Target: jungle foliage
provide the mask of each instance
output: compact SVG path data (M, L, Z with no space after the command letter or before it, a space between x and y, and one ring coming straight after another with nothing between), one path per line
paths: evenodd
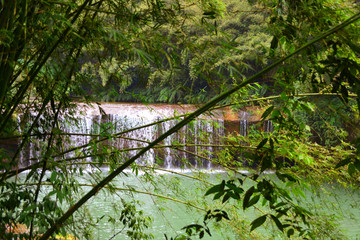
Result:
M344 238L327 216L314 213L295 200L309 185L321 187L321 183L335 183L358 189L360 166L359 109L360 103L359 58L359 5L349 1L328 1L324 0L284 1L263 0L255 1L212 0L196 1L135 1L107 0L55 1L15 0L0 2L0 143L4 146L0 150L0 204L2 211L0 218L0 234L6 239L13 239L17 227L24 224L27 230L19 237L47 239L71 234L79 238L92 238L92 230L99 219L93 219L84 204L104 190L112 194L122 190L110 182L130 167L137 176L139 170L145 171L145 179L155 185L159 184L154 172L155 166L147 166L148 171L136 164L136 160L152 148L159 147L164 139L193 121L197 116L225 103L237 110L253 104L264 108L259 125L270 119L274 126L273 132L263 132L254 127L245 137L235 133L226 137L224 146L213 161L228 171L228 177L215 183L206 183L195 203L188 199L181 202L191 207L205 210L203 221L185 226L183 232L174 237L165 235L165 239L190 239L213 234L212 223L227 225L237 237L252 239L265 237L256 231L259 227L270 222L277 230L277 236L309 239L332 238ZM101 132L86 144L74 148L60 122L63 115L67 115L75 121L78 111L74 98L90 104L93 100L136 100L146 102L181 102L206 103L193 113L178 119L178 123L129 159L121 153L127 149L115 149L109 143L124 133L109 134L110 125L101 125ZM138 202L121 199L113 209L119 209L117 219L109 218L109 222L121 225L130 239L151 239L153 234L146 232L152 220L138 209ZM28 166L19 166L21 150L34 140L41 142L40 155L28 160ZM249 222L241 218L240 210L258 209L258 217ZM90 155L96 160L86 163L95 169L92 174L84 173L81 160ZM239 169L244 167L238 157L257 166L244 175ZM111 166L108 175L103 177L100 167L104 164ZM204 181L205 175L197 171L196 179ZM198 158L206 158L204 153L196 153ZM134 194L141 191L133 188L128 188ZM174 142L170 148L179 149ZM65 157L70 151L74 157Z
M155 32L153 28L141 28L143 36L138 44L145 48L123 54L113 45L107 46L107 52L101 53L111 55L107 60L86 56L81 59L80 72L89 77L87 80L98 82L98 87L86 90L88 94L96 92L95 100L111 101L182 103L204 103L222 91L227 89L240 77L249 76L264 64L265 47L269 44L270 35L265 30L265 14L259 12L246 1L227 1L223 2L218 1L205 6L205 10L192 4L182 10L184 15L181 25L174 27L170 21L157 26ZM115 31L109 34L116 36Z

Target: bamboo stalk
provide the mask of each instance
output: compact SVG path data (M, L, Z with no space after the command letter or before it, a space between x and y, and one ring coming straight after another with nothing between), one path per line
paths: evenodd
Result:
M26 84L21 87L18 91L13 100L13 106L9 108L9 109L5 111L3 120L0 125L0 132L2 132L4 128L22 99L31 84L44 65L61 42L65 39L66 35L70 32L72 28L69 25L61 34L51 47L49 51L47 51L44 57L39 57L36 64L34 66L27 75L26 80L27 78L27 80ZM91 0L86 0L77 10L72 20L71 19L71 24L75 24L74 23L79 17L81 13Z

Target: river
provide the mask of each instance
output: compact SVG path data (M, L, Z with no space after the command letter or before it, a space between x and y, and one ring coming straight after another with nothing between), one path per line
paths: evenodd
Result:
M129 169L112 181L114 188L111 194L108 190L102 190L86 204L86 212L91 213L93 221L90 229L94 240L114 240L131 239L128 235L129 228L120 221L121 212L124 208L122 201L135 204L137 212L142 211L144 217L152 218L148 227L141 230L148 234L152 234L156 240L174 237L184 233L183 227L192 224L203 224L203 219L206 212L200 209L213 209L220 208L229 212L230 221L221 221L218 225L212 221L209 225L212 236L205 234L203 239L208 240L262 239L260 240L287 239L270 221L250 234L250 222L269 210L265 207L250 208L246 211L242 211L242 201L231 201L223 206L219 202L213 201L211 196L203 196L210 185L194 178L201 178L208 182L217 184L223 179L233 179L241 176L229 174L220 170L189 170L163 171L157 171L151 174L151 180L141 171L136 175ZM293 195L295 202L313 212L316 220L316 228L320 232L316 239L360 239L360 207L357 201L360 197L360 192L345 188L336 184L325 184L320 187L305 189L306 198ZM94 182L93 174L104 177L109 173L109 168L103 167L99 173L94 169L85 171L83 175L78 176L79 183L84 185ZM81 187L84 193L91 189L87 187ZM244 187L251 187L250 183L245 183ZM52 191L49 186L47 191ZM50 173L46 174L50 178Z

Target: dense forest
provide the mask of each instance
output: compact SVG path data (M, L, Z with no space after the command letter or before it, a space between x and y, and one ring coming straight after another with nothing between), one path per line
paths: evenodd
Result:
M185 11L197 16L198 23L191 21L184 21L181 30L174 28L167 23L162 25L154 35L153 29L146 29L146 36L151 36L148 43L140 43L145 45L148 51L159 51L156 56L150 56L136 52L131 54L130 61L128 55L116 55L104 62L90 61L82 66L82 72L86 72L103 86L90 92L100 90L95 96L99 100L143 102L186 103L203 103L237 83L239 77L248 77L262 67L267 60L265 47L269 45L271 37L265 26L265 13L257 10L245 1L223 2L218 7L224 11L221 18L215 18L216 11L210 9L204 13L193 6ZM146 59L151 57L156 59Z
M149 0L145 1L101 0L15 0L0 2L0 205L0 238L7 239L156 239L151 227L152 217L137 200L137 195L142 194L154 197L162 216L167 216L161 204L175 202L188 208L189 215L198 217L169 232L161 233L162 239L217 239L215 232L225 231L220 239L343 239L359 237L360 231L350 237L338 224L348 213L322 211L324 206L316 196L331 196L331 190L346 191L352 200L339 202L332 209L347 205L357 212L360 208L358 201L360 174L360 59L360 13L357 1L303 0L299 1L283 0ZM79 106L95 106L103 119L110 118L100 106L105 102L158 103L193 104L198 110L117 132L115 122L99 122L97 132L77 133L66 130L67 125L79 126L82 113ZM245 135L227 131L218 143L210 143L214 153L199 148L190 136L197 135L206 144L210 137L203 131L185 133L189 150L179 143L180 137L165 145L168 137L196 125L197 117L225 107L230 108L234 113L253 108L260 109L260 116ZM221 169L216 177L200 168L192 168L189 158L178 157L190 173L173 172L156 164L145 164L141 159L150 152L159 152L158 158L166 159L167 149L172 149L198 160L205 159ZM111 195L113 211L96 217L91 210L92 200ZM125 133L156 126L157 136L151 139L129 138ZM96 227L105 220L107 228L116 228L110 237L96 236ZM121 138L143 144L136 148L114 145ZM36 155L26 158L23 152L36 143ZM87 142L80 146L72 136L86 136ZM271 131L262 131L264 122L273 124ZM162 129L162 122L173 122L169 129ZM158 171L167 171L171 176L159 176ZM256 213L247 219L243 214L252 211ZM192 181L182 185L183 177ZM130 192L125 198L119 192ZM141 185L132 185L136 178Z

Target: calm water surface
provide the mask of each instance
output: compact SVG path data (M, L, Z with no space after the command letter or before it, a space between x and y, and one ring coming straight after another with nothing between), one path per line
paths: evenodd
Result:
M360 197L359 191L353 191L334 185L328 185L323 187L327 191L327 195L320 192L313 192L305 191L307 198L306 202L300 197L299 204L306 207L313 212L323 215L326 214L328 218L336 218L334 225L338 228L339 236L344 235L344 238L332 238L335 239L360 239L360 207L358 201ZM203 212L174 201L160 199L156 197L143 194L135 194L134 198L143 204L137 208L143 210L144 214L153 218L152 226L148 230L156 237L153 239L165 239L164 234L170 237L175 237L181 230L185 226L194 223L202 223L205 212ZM168 194L168 196L181 200L192 199L202 199L210 201L212 197L203 197L205 191L209 188L202 182L201 182L174 174L162 173L155 177L160 181L177 184L180 189L180 195L176 195L169 190L163 189L158 194ZM112 207L112 203L118 201L122 198L129 200L131 199L130 195L124 191L120 191L117 195L112 196L101 193L94 198L89 205L90 210L96 216L100 217L107 214L116 218L120 217L115 215ZM142 177L130 173L127 177L123 176L116 179L114 183L118 186L123 186L129 185L139 190L154 192L154 186L147 182L143 182ZM108 239L123 228L121 226L114 226L109 223L105 216L98 224L94 231L96 239ZM272 231L277 228L270 224L266 224L257 230L258 234L264 237L259 239L284 239L278 231ZM213 237L207 235L202 239L237 239L234 234L225 229L218 231L211 227ZM208 181L215 183L219 183L221 179L228 178L225 172L208 172ZM250 222L259 216L259 212L250 209L244 213L241 209L241 202L239 205L239 212ZM130 239L124 234L119 234L113 239ZM193 175L190 171L184 173ZM160 184L159 188L165 187ZM321 227L325 228L328 226L324 225ZM230 204L236 204L234 201Z

